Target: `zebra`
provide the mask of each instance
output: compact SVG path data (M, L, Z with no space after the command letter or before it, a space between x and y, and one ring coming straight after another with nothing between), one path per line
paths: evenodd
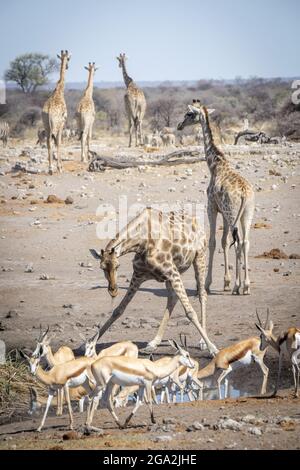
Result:
M4 148L5 147L7 146L7 145L9 133L9 126L7 122L5 121L0 121L0 140L2 140Z

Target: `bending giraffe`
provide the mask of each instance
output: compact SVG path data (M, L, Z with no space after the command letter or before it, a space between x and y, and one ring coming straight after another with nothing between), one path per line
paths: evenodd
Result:
M134 272L127 293L100 330L99 337L121 316L143 282L152 279L165 283L168 295L167 307L155 338L147 345L147 351L154 351L162 340L167 324L176 304L179 299L188 318L197 329L207 346L211 354L215 354L218 350L208 337L206 331L206 306L207 296L204 283L205 279L205 261L206 239L204 234L195 217L191 217L182 212L164 214L160 211L150 208L146 208L124 228L118 234L106 247L100 254L95 250L90 250L93 256L100 261L100 266L103 271L108 282L108 291L112 297L116 297L118 293L117 278L117 272L120 257L130 252L135 252L133 263ZM193 264L201 309L201 323L189 300L180 275L184 272Z
M142 129L143 119L145 114L146 108L146 101L145 96L143 92L136 84L131 77L128 76L125 62L127 58L125 54L121 53L117 58L119 65L122 70L124 80L127 90L126 94L124 96L125 108L128 120L129 128L129 146L131 148L133 129L135 133L135 146L143 145L143 133Z
M60 148L62 137L62 133L67 117L67 109L64 97L65 72L68 68L68 65L71 55L66 51L61 50L61 55L57 55L61 62L60 73L60 77L55 89L44 105L42 112L42 117L44 128L46 132L49 164L49 173L53 174L53 141L57 150L57 168L59 172L62 172L62 166L60 152Z
M90 142L92 137L92 131L95 118L95 108L93 98L93 88L94 74L97 69L94 62L92 64L91 61L88 66L84 68L89 72L87 86L77 108L76 117L79 136L81 143L81 162L87 162L89 157L90 146Z
M243 251L245 276L243 294L250 294L250 285L248 261L249 245L249 234L255 205L253 189L249 182L233 169L225 156L215 145L209 121L209 115L212 111L201 105L199 100L193 100L193 105L188 106L188 110L182 122L178 124L178 130L182 130L186 127L192 125L201 125L203 133L205 155L207 164L211 174L211 178L207 191L208 201L207 210L210 227L209 250L209 263L205 286L209 293L212 280L213 259L216 245L216 222L218 213L222 213L223 221L223 227L222 246L224 253L225 274L224 279L224 291L230 290L230 276L228 259L229 243L228 236L230 229L232 233L236 254L236 277L232 294L240 294L242 269L241 256Z

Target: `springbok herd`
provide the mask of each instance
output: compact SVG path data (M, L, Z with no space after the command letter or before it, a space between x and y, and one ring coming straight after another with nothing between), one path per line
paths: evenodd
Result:
M250 285L248 259L250 245L249 235L255 204L254 190L248 181L235 170L214 142L209 116L214 110L208 109L198 100L193 100L178 127L179 132L190 125L202 130L205 156L211 177L207 192L207 206L210 229L208 270L206 275L206 236L197 219L182 211L165 213L147 207L111 240L101 252L91 249L91 254L98 260L108 282L108 292L113 298L118 294L117 275L120 257L128 253L134 253L132 278L127 292L108 320L97 332L94 337L85 342L85 355L75 358L72 349L65 345L53 354L47 330L40 337L35 350L29 357L23 350L22 355L29 363L31 372L49 389L45 412L38 430L42 430L53 396L57 394L57 414L62 415L64 396L68 406L71 429L73 425L71 399L79 400L79 409L83 412L84 400L88 402L86 424L87 430L97 430L92 424L95 411L101 398L101 405L108 408L119 427L126 427L143 401L149 406L152 422L154 422L153 402L157 403L157 391L161 394L160 400L175 401L178 392L187 394L190 400L203 398L203 380L209 377L216 377L221 399L221 383L225 381L225 398L228 390L228 374L237 367L249 365L253 360L259 364L263 375L261 394L266 394L269 369L263 361L269 345L279 354L277 381L274 394L278 391L284 354L287 353L292 369L296 396L298 396L300 368L300 329L293 326L277 336L273 333L273 324L268 310L266 321L262 322L257 312L259 336L242 340L219 351L209 338L206 327L206 303L213 277L213 261L216 244L216 228L217 214L221 213L223 220L222 246L224 254L224 291L230 290L231 275L229 271L228 254L230 246L234 246L236 262L235 279L232 294L250 295ZM168 299L161 323L154 339L150 341L144 351L149 353L155 350L161 342L169 319L176 304L179 300L189 321L196 327L201 337L200 348L207 348L212 357L208 365L201 369L196 359L191 357L187 349L186 338L180 335L180 344L174 340L168 341L176 351L175 355L154 360L139 357L138 347L130 341L122 341L96 354L96 343L104 333L123 313L143 282L151 279L165 283ZM49 156L49 172L53 173L53 142L56 147L57 170L62 171L60 145L67 114L67 110L64 98L64 80L70 57L69 51L61 51L59 58L61 62L60 78L54 91L45 104L42 115ZM142 126L146 108L146 100L144 94L127 74L125 54L120 54L118 58L126 87L125 104L129 127L129 147L134 133L136 146L145 143ZM77 109L78 134L81 141L81 158L83 162L88 162L95 112L93 97L93 78L96 70L95 63L89 63L87 87ZM189 300L181 276L193 264L201 311L200 320ZM127 404L128 398L136 394L136 403L122 426L115 412L115 407ZM44 356L50 368L45 371L39 364ZM32 410L36 399L36 393L32 390ZM174 142L169 135L168 142ZM230 234L233 240L230 245Z

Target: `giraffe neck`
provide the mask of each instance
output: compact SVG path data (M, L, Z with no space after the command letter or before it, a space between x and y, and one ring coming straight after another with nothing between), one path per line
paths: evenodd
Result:
M145 246L148 240L149 226L149 219L147 211L144 211L131 221L122 229L120 231L114 239L110 241L106 248L107 252L114 247L118 258L130 252L136 252L140 249Z
M64 61L61 62L60 71L60 78L57 84L55 91L58 94L63 94L64 92L65 81L65 77L66 65Z
M133 81L133 80L127 73L126 66L123 60L122 62L122 68L123 78L126 86L128 89L128 87Z
M89 73L89 76L87 86L85 90L85 96L92 98L93 92L94 72L92 69Z
M209 169L212 173L220 163L228 162L223 154L218 148L215 143L210 125L209 118L206 111L205 117L202 113L200 116L200 121L203 133L204 145L205 155L207 164Z

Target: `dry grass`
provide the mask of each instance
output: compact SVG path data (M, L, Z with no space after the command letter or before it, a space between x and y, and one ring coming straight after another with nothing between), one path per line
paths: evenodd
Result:
M6 364L0 366L0 425L8 422L13 418L27 414L29 407L29 391L30 387L34 387L41 396L46 396L44 387L39 383L35 379L29 372L27 364L20 360L17 351L13 351L8 355Z

